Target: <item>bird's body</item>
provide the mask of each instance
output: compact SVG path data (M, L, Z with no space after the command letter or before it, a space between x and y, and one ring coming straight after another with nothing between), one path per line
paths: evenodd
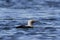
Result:
M33 28L33 25L32 24L36 21L32 20L29 20L27 25L16 26L18 27L15 28Z
M17 28L33 28L33 27L22 25L20 26L15 27Z

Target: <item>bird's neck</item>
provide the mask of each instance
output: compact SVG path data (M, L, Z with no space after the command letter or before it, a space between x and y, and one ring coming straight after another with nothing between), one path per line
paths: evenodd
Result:
M33 27L32 22L28 22L27 26L28 26L32 27L32 25Z

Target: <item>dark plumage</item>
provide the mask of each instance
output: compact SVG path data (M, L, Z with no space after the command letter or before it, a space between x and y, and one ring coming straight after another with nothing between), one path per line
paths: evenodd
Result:
M20 26L15 27L17 28L33 28L33 27L22 25Z

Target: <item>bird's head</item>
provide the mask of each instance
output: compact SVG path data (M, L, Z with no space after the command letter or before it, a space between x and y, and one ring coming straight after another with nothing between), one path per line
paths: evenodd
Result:
M33 20L30 20L27 22L33 24L34 23L39 21Z

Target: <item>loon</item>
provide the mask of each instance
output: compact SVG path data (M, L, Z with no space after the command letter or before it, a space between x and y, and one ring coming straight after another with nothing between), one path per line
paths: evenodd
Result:
M22 25L15 27L18 28L33 28L33 23L37 21L33 20L28 20L28 24L26 25Z

